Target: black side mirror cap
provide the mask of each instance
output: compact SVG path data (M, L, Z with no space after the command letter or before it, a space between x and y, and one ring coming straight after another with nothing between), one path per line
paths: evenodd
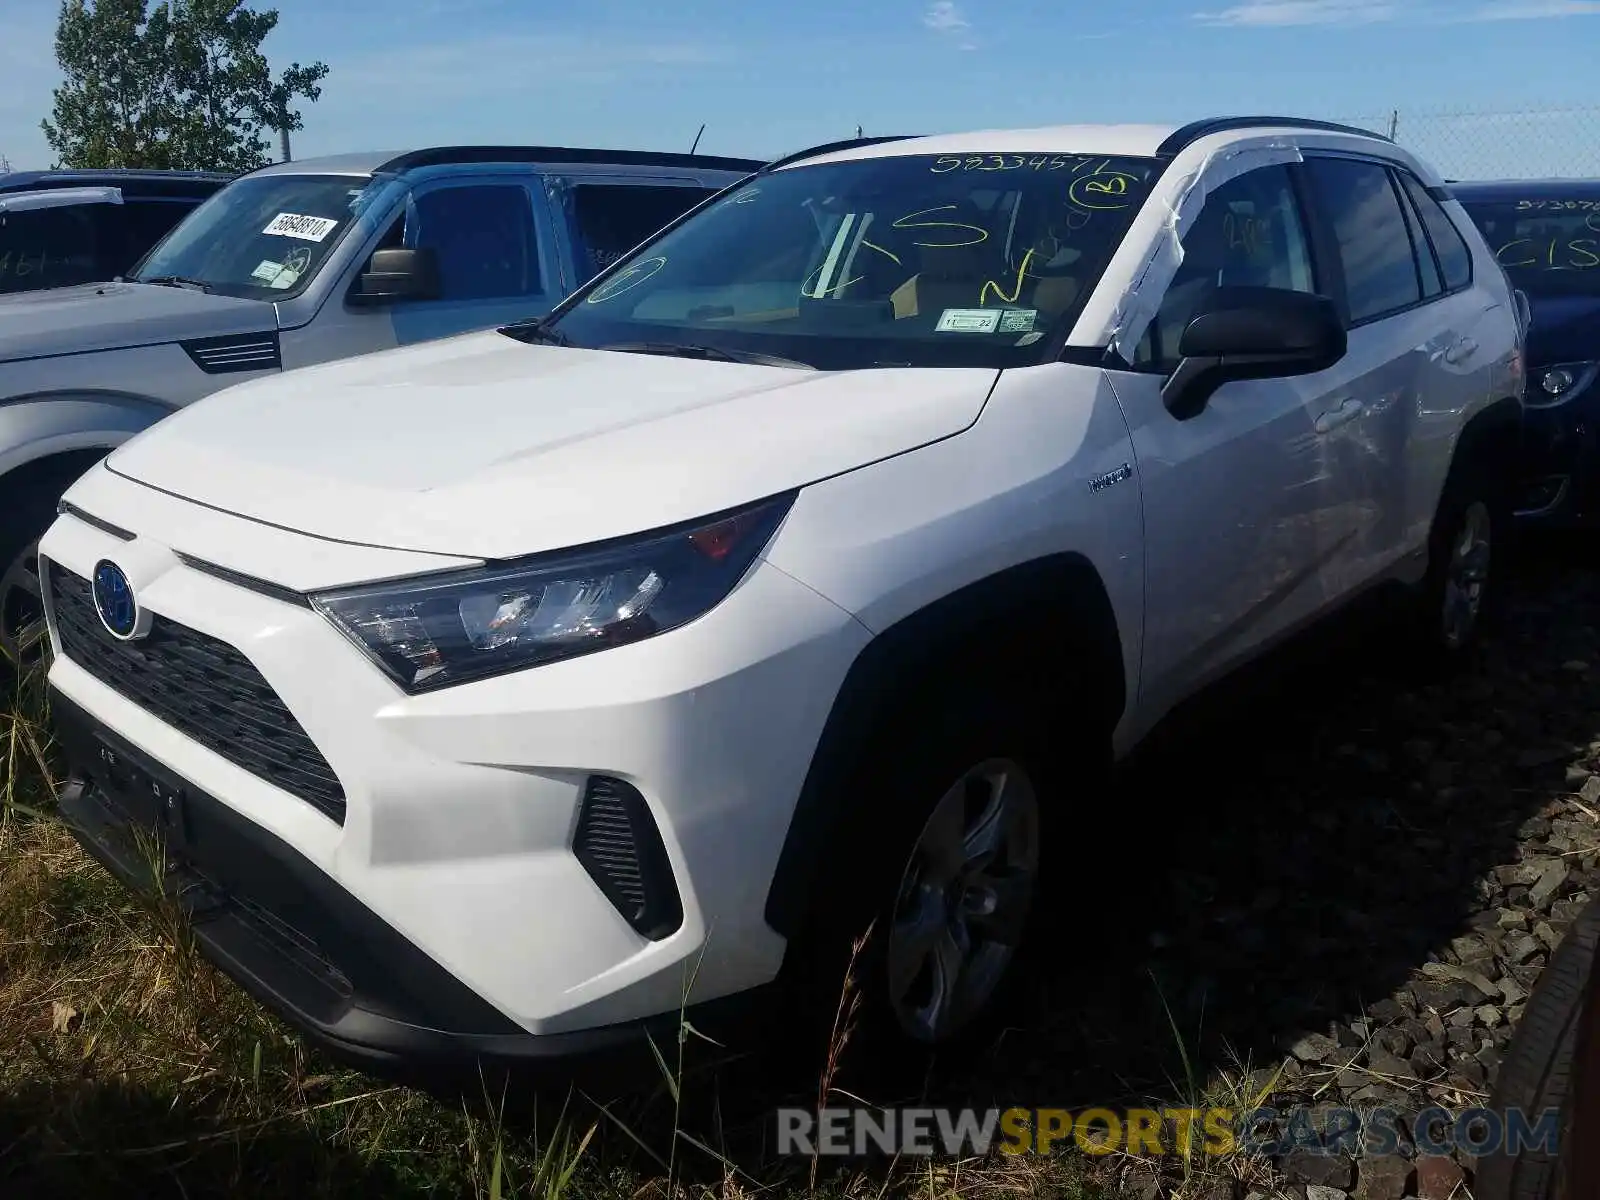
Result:
M1162 400L1170 412L1181 420L1198 415L1216 389L1234 380L1303 376L1330 368L1346 356L1348 345L1347 333L1339 311L1328 297L1278 288L1223 286L1208 294L1183 330L1178 349L1180 362L1162 388Z
M388 248L375 251L349 297L351 303L360 306L375 306L399 302L440 299L442 292L437 254L431 247Z

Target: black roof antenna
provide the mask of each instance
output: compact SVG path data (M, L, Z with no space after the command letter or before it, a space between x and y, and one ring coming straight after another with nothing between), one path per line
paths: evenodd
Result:
M690 155L694 154L700 139L706 127L705 123L702 123L691 147Z

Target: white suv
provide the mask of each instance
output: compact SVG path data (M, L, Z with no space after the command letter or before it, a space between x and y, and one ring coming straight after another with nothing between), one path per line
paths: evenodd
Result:
M873 928L856 968L869 1019L913 1049L980 1028L1025 949L1048 854L1105 803L1090 781L1184 697L1380 583L1401 584L1426 643L1447 651L1468 643L1483 611L1521 393L1520 329L1507 279L1435 172L1381 136L1313 122L1261 117L1165 127L1068 127L838 143L773 163L693 210L539 320L230 387L137 436L73 486L40 550L53 648L54 717L78 772L62 803L89 848L130 879L147 877L127 831L154 828L202 947L253 992L323 1043L365 1060L559 1055L634 1039L653 1023L793 977L836 990L852 937Z

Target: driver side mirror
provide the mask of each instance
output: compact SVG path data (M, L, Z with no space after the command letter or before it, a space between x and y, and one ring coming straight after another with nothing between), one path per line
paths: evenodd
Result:
M430 247L378 249L374 252L349 297L350 304L361 306L376 306L405 301L434 300L442 296L437 252Z
M1293 377L1315 373L1337 364L1347 352L1347 334L1338 311L1328 298L1286 289L1222 285L1204 298L1184 329L1178 348L1180 362L1162 387L1162 400L1178 420L1197 416L1216 389L1234 380Z

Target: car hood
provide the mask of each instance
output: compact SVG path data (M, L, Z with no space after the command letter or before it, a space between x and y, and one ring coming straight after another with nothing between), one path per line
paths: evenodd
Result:
M0 297L0 362L163 343L180 339L262 331L276 327L275 309L267 302L203 293L191 289L124 282L108 282L17 293Z
M1527 336L1527 356L1530 366L1535 368L1558 363L1600 360L1600 296L1563 296L1559 297L1529 297L1529 304L1532 320Z
M976 420L999 373L993 369L879 369L834 373L527 344L487 331L315 366L230 387L182 410L126 443L108 459L109 468L129 478L228 512L332 540L494 560L574 546L698 518L819 480L960 432Z

